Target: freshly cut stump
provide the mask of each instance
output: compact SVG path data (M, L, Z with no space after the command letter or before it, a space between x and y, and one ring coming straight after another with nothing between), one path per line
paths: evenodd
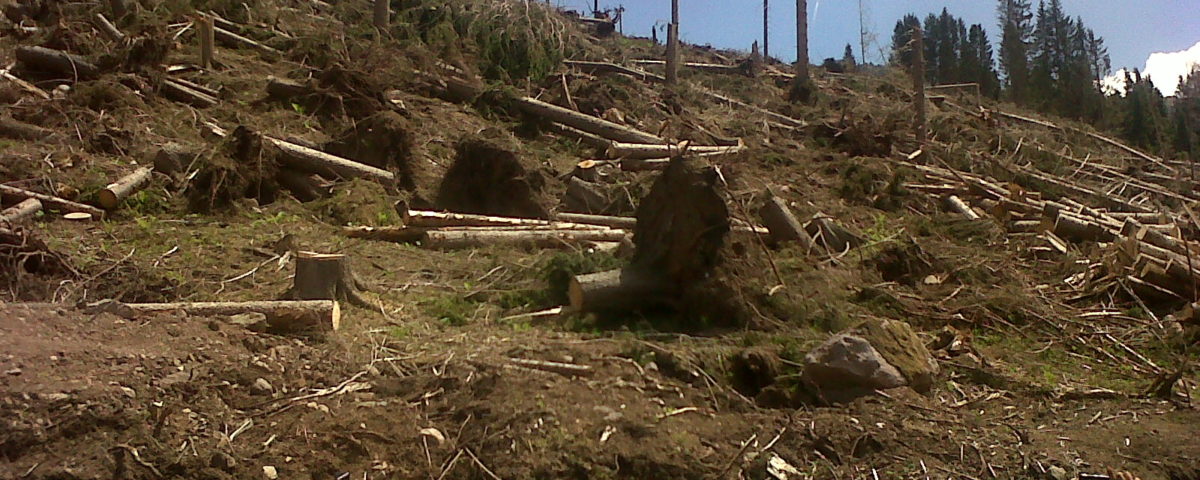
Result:
M342 254L328 254L306 251L297 252L296 270L293 286L283 295L283 299L298 300L319 300L324 299L344 301L363 308L373 308L359 293L360 284L352 273L347 256Z

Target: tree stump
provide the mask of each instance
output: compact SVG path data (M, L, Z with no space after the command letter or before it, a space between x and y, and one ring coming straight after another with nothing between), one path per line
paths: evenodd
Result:
M353 274L347 256L342 254L325 254L307 251L297 252L296 271L292 287L281 298L293 300L335 300L347 302L363 308L374 308L361 295L360 290L362 285Z
M808 251L813 247L813 239L800 222L781 199L768 192L768 199L760 210L759 214L770 233L770 238L774 243L779 244L794 241L798 242Z

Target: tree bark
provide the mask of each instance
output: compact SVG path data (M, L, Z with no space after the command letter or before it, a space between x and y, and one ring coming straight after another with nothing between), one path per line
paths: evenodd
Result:
M42 210L42 203L37 199L33 198L29 198L0 212L0 224L15 224L20 223L32 217L38 212Z
M774 243L779 244L790 242L799 242L804 249L809 250L814 246L813 239L783 201L783 200L769 193L766 203L759 209L759 214L770 233L770 238Z
M170 142L165 144L156 152L152 161L154 170L169 176L172 176L188 168L193 161L199 156L198 152L194 150L177 143Z
M46 207L66 212L88 213L97 219L105 218L105 214L104 210L91 206L67 200L53 196L39 193L19 188L0 184L0 194L7 196L23 199L33 198L42 202L45 208Z
M613 142L606 152L607 157L614 159L646 159L667 158L680 154L681 150L678 146L666 144L648 144ZM686 150L686 154L717 155L736 154L744 148L740 145L730 146L703 146L689 145Z
M390 4L389 0L374 0L373 21L374 26L379 30L381 34L385 33L388 31L390 19Z
M348 257L342 254L327 254L305 251L300 251L296 257L296 269L292 287L281 298L291 300L333 300L350 303L363 308L373 308L359 293L361 282L356 279L349 264Z
M152 176L152 169L146 167L142 167L129 174L108 185L98 193L98 200L102 208L110 210L114 209L126 198L145 187L149 182Z
M273 328L292 331L315 329L323 331L334 331L340 327L340 309L338 302L330 300L311 300L297 301L282 300L276 301L222 302L141 303L112 303L105 310L126 317L135 317L140 314L146 314L172 312L181 312L196 316L224 316L248 313L260 313L266 315L268 324Z
M232 48L245 47L255 50L270 56L282 56L282 52L274 48L242 36L224 28L214 25L213 30L215 40L219 41Z
M627 268L575 276L571 278L568 288L569 303L571 310L579 312L590 311L622 311L635 310L657 303L663 303L668 296L669 289L661 279L635 269Z
M99 76L99 70L97 66L80 56L57 50L34 46L22 46L16 48L16 57L18 61L27 66L37 70L47 71L63 75L68 75L75 79L91 79Z

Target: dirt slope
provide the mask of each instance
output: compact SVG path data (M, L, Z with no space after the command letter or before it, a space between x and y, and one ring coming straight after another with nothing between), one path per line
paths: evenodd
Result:
M368 26L368 4L263 0L243 3L142 2L116 24L127 40L107 40L92 23L101 5L19 1L5 6L0 62L51 95L48 99L0 79L0 117L46 129L44 138L3 133L0 183L90 203L108 183L157 158L169 142L183 150L176 173L163 172L103 221L71 222L52 208L13 228L29 243L0 242L4 295L0 310L0 478L264 478L264 466L287 478L768 478L768 462L776 456L811 478L1040 478L1130 470L1145 479L1200 477L1192 376L1187 371L1167 399L1143 395L1152 382L1196 359L1185 325L1165 318L1183 305L1181 298L1142 299L1101 276L1111 246L1088 241L1048 254L1045 236L1010 234L1004 221L964 219L920 188L949 183L907 163L913 150L910 99L900 72L816 73L820 96L814 105L788 104L785 79L687 71L674 89L626 76L592 75L562 65L563 58L619 62L662 55L647 39L603 36L538 2L393 2L393 28L381 38ZM563 211L567 177L580 161L605 155L513 107L525 95L673 139L709 146L737 137L746 150L707 161L719 167L732 217L751 222L769 187L806 221L820 212L862 237L863 245L845 252L806 252L795 246L765 246L752 236L731 236L715 272L736 312L647 312L622 316L521 316L563 303L566 277L623 266L627 258L588 247L558 251L498 246L448 252L346 237L343 225L398 225L397 200L413 208L459 208L530 215ZM1025 167L1107 191L1072 159L1083 159L1118 172L1159 174L1159 167L1075 130L1054 130L997 116L1011 106L953 94L932 108L927 166L953 167L1052 198L1070 198L1099 209L1105 202L1038 179ZM89 302L228 301L277 298L291 285L288 249L347 253L377 309L346 307L342 330L324 335L282 336L254 330L233 319L169 315L128 319L75 307ZM866 318L906 320L929 344L942 369L928 396L899 388L835 406L815 402L798 380L805 353L829 336ZM318 148L387 170L398 180L391 185L304 171L319 199L300 202L279 172L289 169L267 137ZM244 35L283 53L222 45L212 70L168 69L197 62L194 12L212 9ZM602 166L592 173L610 200L603 213L631 216L658 174ZM21 46L42 46L76 53L100 66L96 79L51 73L14 60ZM166 84L180 79L214 90L215 105L200 108L169 99ZM465 101L448 94L440 76L450 70L483 80L483 92ZM1137 194L1127 185L1109 195L1183 216L1185 201ZM687 60L736 64L744 55L691 46ZM302 83L304 93L283 98L267 94L270 75ZM589 367L576 377L531 369L525 359ZM746 351L770 359L777 368L762 378L747 378ZM765 113L714 99L713 92L792 118L797 128ZM1195 186L1179 177L1161 187L1190 198ZM218 139L210 125L239 133Z

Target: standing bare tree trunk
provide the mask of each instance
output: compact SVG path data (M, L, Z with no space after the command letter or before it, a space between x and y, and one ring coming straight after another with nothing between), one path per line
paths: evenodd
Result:
M679 20L679 5L678 0L672 0L672 21L668 26L666 78L667 84L673 85L677 83L679 66L679 32L678 28Z
M763 0L763 49L762 53L764 57L769 57L769 0Z
M197 20L198 32L198 36L200 40L201 60L201 66L206 69L212 68L214 64L215 44L215 32L213 20L211 16L201 14Z
M381 33L387 31L389 25L390 11L390 4L389 0L374 0L374 13L373 24Z
M808 80L809 74L809 65L808 42L807 0L797 0L797 47L796 74L797 79L803 78Z
M914 25L912 33L912 47L914 56L912 76L915 94L914 100L917 117L915 127L915 136L919 148L924 146L926 139L926 121L925 73L923 39L923 34L920 26Z

